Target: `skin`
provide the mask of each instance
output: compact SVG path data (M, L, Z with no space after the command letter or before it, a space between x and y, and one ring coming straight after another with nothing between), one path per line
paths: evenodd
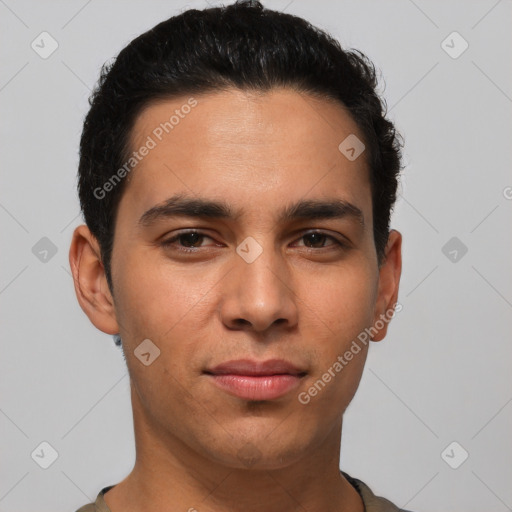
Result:
M310 510L363 512L363 504L357 492L339 472L342 417L359 384L367 352L365 347L305 406L296 397L319 379L365 328L369 328L396 303L401 269L401 236L396 230L390 233L383 265L378 265L374 241L370 184L365 154L350 162L337 147L350 134L364 137L343 106L286 88L262 94L230 90L195 96L198 104L137 166L129 176L118 209L112 257L113 294L108 288L97 242L84 224L75 229L69 255L79 303L95 327L108 334L120 333L130 377L137 458L132 472L104 496L112 512L144 510L250 511L259 512ZM213 386L204 369L228 360L244 358L263 360L279 357L307 370L299 388L275 400L254 402L233 396ZM138 221L144 212L177 193L227 202L240 216L230 219L165 218L143 228ZM301 199L345 199L363 212L364 225L351 215L336 219L277 221L277 211ZM138 117L132 132L132 148L139 148L154 129L187 101L188 97L151 103ZM236 253L236 247L250 235L260 244L264 252L250 265ZM147 367L134 356L135 348L147 337L160 349L160 356ZM206 235L192 242L186 236L167 248L162 242L191 227ZM386 336L386 324L372 339L377 342ZM252 466L241 455L247 450L255 456ZM321 231L327 237L304 236L313 229ZM178 251L193 245L194 254ZM335 240L344 241L345 247L337 246Z

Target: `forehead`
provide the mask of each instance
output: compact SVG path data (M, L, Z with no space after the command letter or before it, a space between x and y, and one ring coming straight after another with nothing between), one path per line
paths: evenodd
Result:
M150 103L138 116L131 133L131 151L144 153L129 176L125 193L135 208L146 209L165 200L176 193L183 193L190 196L221 197L238 206L241 211L252 209L254 214L271 209L301 198L314 199L337 196L346 201L357 204L363 210L371 207L369 178L365 151L356 160L350 160L338 147L348 136L363 140L361 131L346 109L339 103L320 99L288 89L279 89L263 93L228 90L209 94L193 95Z

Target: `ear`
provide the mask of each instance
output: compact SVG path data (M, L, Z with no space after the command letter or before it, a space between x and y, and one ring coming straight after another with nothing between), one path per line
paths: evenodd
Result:
M109 289L101 256L99 244L86 225L80 225L74 231L69 253L69 261L73 277L76 296L81 307L92 323L100 330L108 334L115 334L119 332L119 328L116 318L113 299Z
M397 230L391 230L385 250L384 258L379 271L379 281L377 298L373 325L376 332L372 337L372 341L380 341L386 336L388 324L392 317L398 297L399 286L402 264L401 252L402 236ZM401 310L397 306L396 311Z

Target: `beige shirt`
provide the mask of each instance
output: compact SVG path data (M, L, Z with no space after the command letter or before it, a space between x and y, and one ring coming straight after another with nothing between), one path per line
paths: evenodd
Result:
M381 497L375 496L368 486L361 481L351 477L342 471L343 474L360 495L365 507L365 512L407 512L406 510L400 509L392 503L386 499ZM102 489L99 493L94 503L87 504L75 512L111 512L104 499L104 494L115 485L111 485Z

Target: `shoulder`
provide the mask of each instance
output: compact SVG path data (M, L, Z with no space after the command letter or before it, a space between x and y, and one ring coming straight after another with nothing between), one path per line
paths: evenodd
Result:
M352 477L346 473L342 471L342 473L349 482L359 493L363 501L366 512L411 512L404 509L400 508L384 497L376 496L366 484L360 480Z
M110 510L106 504L104 500L104 494L115 485L109 485L111 486L104 487L98 494L95 502L87 504L78 509L76 512L110 512Z
M94 503L90 503L88 504L83 506L76 511L77 512L96 512L96 508Z
M97 506L93 503L88 503L89 504L85 505L84 506L79 508L76 512L97 512L96 507Z

